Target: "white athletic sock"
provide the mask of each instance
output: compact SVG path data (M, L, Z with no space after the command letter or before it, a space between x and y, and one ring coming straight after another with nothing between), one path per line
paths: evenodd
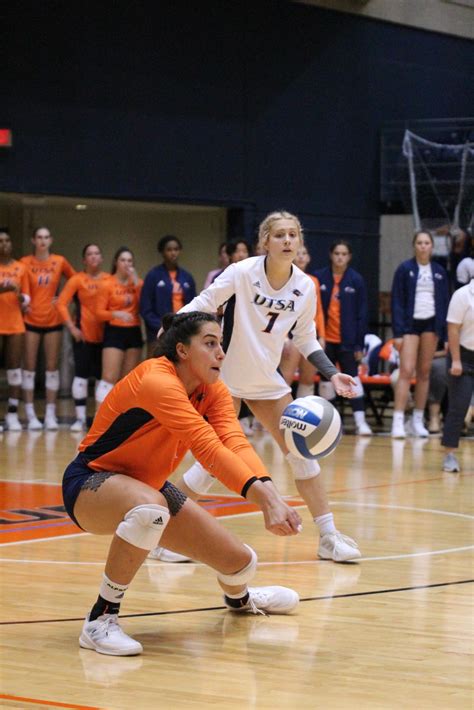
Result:
M33 403L25 403L25 411L28 421L30 421L36 418L36 415Z
M46 417L50 416L55 417L56 415L56 405L53 403L48 403L47 405L46 403L45 415Z
M19 404L19 400L15 398L10 397L8 400L8 412L13 413L17 411Z
M423 423L424 417L424 410L420 409L414 409L413 412L413 420L418 422Z
M393 424L398 423L403 424L404 422L404 411L402 411L394 410L393 415Z
M334 517L332 513L328 513L314 518L314 522L318 525L321 536L337 532L334 522Z
M359 426L364 423L365 423L365 412L363 411L354 411L353 414L356 425Z
M86 420L86 406L84 405L76 405L75 409L76 417L77 420L85 422Z
M120 603L124 595L127 590L129 585L120 584L112 581L104 573L99 593L102 598L108 601L113 602Z

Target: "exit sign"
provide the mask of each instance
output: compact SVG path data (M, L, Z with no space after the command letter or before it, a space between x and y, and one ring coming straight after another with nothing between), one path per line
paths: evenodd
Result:
M6 128L0 128L0 148L8 148L12 146L12 132L10 129Z

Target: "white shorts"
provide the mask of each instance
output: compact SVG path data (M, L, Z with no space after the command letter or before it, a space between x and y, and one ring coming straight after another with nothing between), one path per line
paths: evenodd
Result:
M233 397L241 399L252 400L276 400L280 399L287 394L291 392L291 387L285 381L279 372L276 371L272 377L261 378L257 385L247 384L243 381L246 377L242 372L242 383L230 382L223 378L224 381L231 393Z

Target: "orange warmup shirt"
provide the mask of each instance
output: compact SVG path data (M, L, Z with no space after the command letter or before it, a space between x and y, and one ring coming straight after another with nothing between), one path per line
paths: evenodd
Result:
M76 311L74 321L75 325L82 331L85 341L91 343L100 343L103 339L103 322L98 319L96 312L97 295L101 284L105 283L111 276L104 271L94 277L84 272L80 272L72 276L65 285L57 301L57 308L64 323L72 318L67 308L74 299L76 303Z
M122 284L115 275L111 275L107 280L102 283L97 294L96 317L101 321L107 321L113 326L125 327L140 326L139 307L139 302L141 289L143 284L141 279L136 286L131 278L126 284ZM112 311L127 311L133 316L133 320L126 322L112 316Z
M314 276L308 273L308 275L313 281L315 285L316 291L316 296L317 304L315 321L317 337L320 338L325 338L325 329L324 314L322 306L320 291L320 287L319 280Z
M17 292L10 291L8 292L0 293L0 335L11 335L25 332L25 327L20 303ZM27 274L26 266L19 261L13 260L10 264L6 265L0 264L0 284L5 285L14 284L20 292L30 296L29 282Z
M45 260L38 260L33 255L22 257L21 262L26 266L29 280L31 300L29 311L25 315L25 323L37 327L52 327L62 324L62 319L53 300L57 295L62 275L68 279L76 273L68 261L63 256L52 254Z
M336 344L341 342L341 327L340 304L340 283L342 279L342 274L338 275L334 275L334 283L332 291L327 315L326 330L326 340Z
M168 271L172 285L172 305L173 313L177 313L185 304L183 290L181 284L177 280L177 271Z
M196 459L227 487L240 494L248 482L255 477L269 476L265 467L243 434L236 418L230 393L222 381L209 385L201 385L189 397L174 365L165 356L144 361L117 383L99 408L90 431L78 447L91 469L99 471L109 471L125 474L159 489L179 464L187 451L191 450Z

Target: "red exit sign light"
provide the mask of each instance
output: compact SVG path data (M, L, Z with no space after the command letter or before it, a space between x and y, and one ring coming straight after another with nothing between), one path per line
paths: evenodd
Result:
M11 129L5 128L0 128L0 148L8 148L12 146L12 133Z

